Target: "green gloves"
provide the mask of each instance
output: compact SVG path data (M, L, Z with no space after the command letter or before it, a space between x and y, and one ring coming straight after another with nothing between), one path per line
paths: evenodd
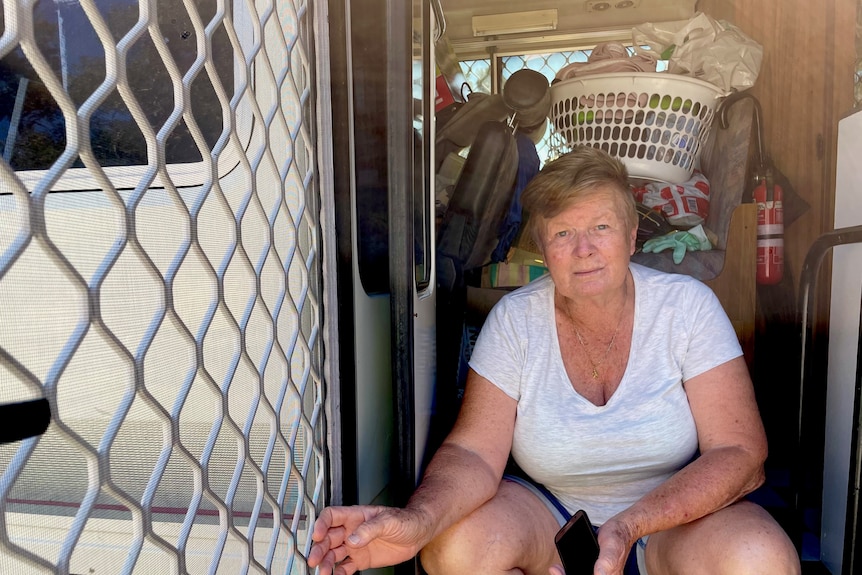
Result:
M667 249L673 249L673 254L672 259L675 264L681 263L687 251L710 250L712 247L701 225L698 225L688 231L677 231L646 241L643 246L643 251L648 253L652 252L657 253Z

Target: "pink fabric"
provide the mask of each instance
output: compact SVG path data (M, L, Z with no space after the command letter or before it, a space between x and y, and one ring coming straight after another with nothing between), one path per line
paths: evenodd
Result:
M618 72L656 72L656 61L647 55L637 54L629 56L627 49L620 42L605 42L597 45L593 50L587 62L575 62L568 65L557 72L555 80L560 81L592 74Z

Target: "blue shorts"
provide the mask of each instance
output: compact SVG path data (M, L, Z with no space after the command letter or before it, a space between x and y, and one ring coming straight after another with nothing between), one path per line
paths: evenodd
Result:
M523 486L544 502L546 506L558 522L561 528L567 522L571 515L567 509L542 485L520 476L506 474L503 478ZM624 568L623 575L648 575L645 566L644 551L648 537L642 537L633 546L629 554ZM593 530L597 532L598 528L594 526Z

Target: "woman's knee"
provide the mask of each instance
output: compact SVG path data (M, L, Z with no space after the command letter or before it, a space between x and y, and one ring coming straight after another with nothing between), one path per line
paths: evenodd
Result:
M798 554L791 540L780 526L765 510L751 503L742 502L691 524L682 526L651 537L647 550L647 568L651 575L673 573L729 575L756 575L778 573L789 575L798 575L801 570Z
M505 557L507 547L501 534L494 530L493 525L489 525L479 519L475 512L439 535L420 552L420 560L425 571L430 575L444 574L449 575L480 573L496 571L495 567L507 561Z
M484 505L436 537L420 552L420 559L424 569L431 575L446 574L504 573L519 570L525 573L546 573L556 554L553 544L553 537L558 527L556 521L547 509L530 493L522 487L504 481L495 497Z
M752 521L735 532L732 551L727 559L731 564L724 573L739 573L762 574L780 573L790 575L798 575L801 571L801 565L797 551L790 538L779 524L763 509L751 503L744 503L752 508Z
M759 565L758 570L749 572L754 573L785 573L789 575L797 574L801 571L801 567L798 554L793 543L785 531L765 509L753 503L747 502L742 502L737 505L751 517L751 524L745 526L748 528L737 534L737 549L742 561Z
M799 559L795 548L785 533L780 528L763 530L752 533L742 533L726 547L718 564L722 566L721 573L731 575L766 575L776 573L791 575L798 575L801 571Z
M449 573L458 573L457 566L463 566L465 561L471 562L470 555L467 551L467 543L460 539L457 525L439 535L420 551L420 561L424 570L430 575Z

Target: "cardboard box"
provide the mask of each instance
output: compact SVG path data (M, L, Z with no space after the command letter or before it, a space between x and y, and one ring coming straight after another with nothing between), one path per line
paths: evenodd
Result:
M541 250L533 240L530 234L526 232L526 226L529 216L529 215L525 210L522 214L522 221L517 235L513 242L513 247L517 248L530 253L540 254Z
M500 287L520 287L546 274L548 269L543 266L537 265L526 265L514 263L494 263L483 268L482 281L482 287L487 287L491 288Z

